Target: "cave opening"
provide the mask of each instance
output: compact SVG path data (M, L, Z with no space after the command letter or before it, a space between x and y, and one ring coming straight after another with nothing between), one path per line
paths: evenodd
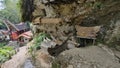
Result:
M97 39L84 38L79 38L81 37L77 38L77 41L80 45L77 47L85 47L90 45L94 45L95 44L95 40Z

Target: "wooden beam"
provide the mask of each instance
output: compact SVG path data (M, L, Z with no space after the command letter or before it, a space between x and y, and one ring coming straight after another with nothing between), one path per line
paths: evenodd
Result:
M10 29L8 25L4 19L3 22L6 26L8 30L9 32L10 30Z
M95 45L95 40L97 39L93 39L93 45Z
M19 29L12 23L8 20L5 21L10 25L17 31L19 31Z

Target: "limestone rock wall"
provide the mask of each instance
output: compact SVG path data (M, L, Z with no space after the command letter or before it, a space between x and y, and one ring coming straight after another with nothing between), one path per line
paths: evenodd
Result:
M116 36L116 34L114 32L114 31L118 31L117 34L120 31L115 29L119 27L114 26L118 23L115 21L119 20L120 16L119 17L120 9L120 1L118 0L31 0L33 1L33 5L32 8L30 7L22 8L26 10L27 11L23 11L27 13L23 14L23 15L25 18L24 22L25 21L29 20L26 18L29 17L28 13L26 12L30 11L25 9L30 9L35 8L34 9L31 14L29 15L33 17L30 19L34 22L32 23L38 23L40 24L36 24L35 27L38 30L36 30L38 33L42 31L44 31L50 33L54 35L54 37L65 37L70 36L68 35L77 31L74 28L75 25L85 26L89 27L90 26L102 26L102 28L100 32L100 37L98 39L104 40L106 42L108 39L109 43L107 44L111 44L111 42L115 40L112 39L112 41L109 41L111 37L112 36ZM57 24L42 24L40 23L42 18L61 18L62 20L62 22ZM39 17L38 21L34 21L34 20ZM28 3L26 3L24 4L30 5L32 5ZM117 41L119 42L120 41L117 37ZM45 28L44 30L40 30L43 28ZM22 0L25 2L26 2L26 0ZM111 26L112 24L112 28ZM112 30L113 32L111 32ZM113 35L114 33L115 35ZM115 44L117 44L116 42ZM113 22L115 23L112 23ZM60 34L62 35L59 35Z

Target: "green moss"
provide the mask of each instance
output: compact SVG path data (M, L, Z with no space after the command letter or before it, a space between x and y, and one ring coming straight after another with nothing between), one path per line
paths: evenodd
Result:
M100 2L94 2L96 3L92 6L96 9L101 9L103 6L104 5Z
M53 62L52 64L52 68L61 68L60 64Z

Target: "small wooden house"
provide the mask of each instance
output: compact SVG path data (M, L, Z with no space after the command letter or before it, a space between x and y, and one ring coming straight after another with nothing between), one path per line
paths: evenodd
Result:
M77 33L77 38L80 38L80 40L82 44L80 45L84 45L82 46L86 45L87 41L85 40L93 40L93 45L94 45L97 35L98 31L99 33L100 27L100 26L89 27L85 27L76 25L75 27L77 31L76 35Z
M27 23L24 23L14 24L7 20L4 20L4 23L7 27L10 34L11 41L12 40L18 40L18 38L21 34L26 32L30 30L30 29Z

